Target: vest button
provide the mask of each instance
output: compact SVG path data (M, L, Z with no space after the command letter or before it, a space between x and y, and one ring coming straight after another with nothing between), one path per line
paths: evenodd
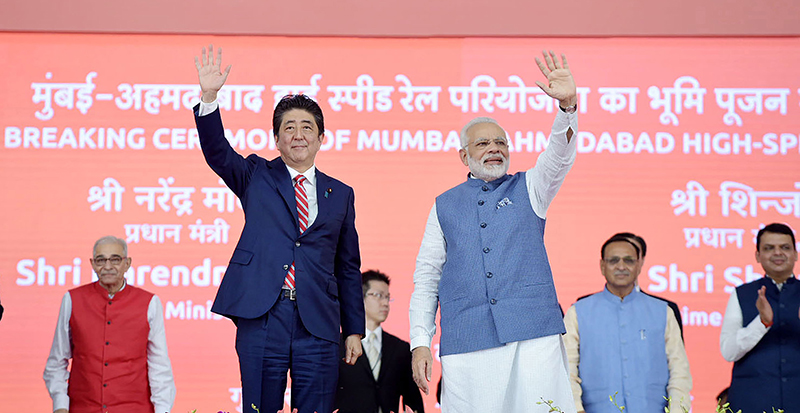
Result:
M105 383L104 382L103 387L107 387L107 383Z
M479 207L480 206L484 205L484 201L483 200L479 200L478 203Z
M486 247L483 250L484 253L488 253L490 252L490 248Z
M104 344L108 345L111 343L108 341Z
M108 303L109 305L113 304L113 301L109 301Z
M783 382L787 382L787 378L786 377L782 377L784 378L781 378L782 383Z
M108 366L108 362L105 362L104 365L107 366Z
M483 191L487 191L489 190L488 186L484 185L483 187L482 185L482 189Z
M497 300L495 299L491 299L490 302L492 305L496 304Z
M486 276L487 278L491 278L493 277L493 273L491 272L487 272Z
M485 228L487 227L487 223L486 222L482 222L481 224L480 222L480 226L481 228Z
M780 308L785 308L785 304L781 303L779 304Z
M103 408L107 408L107 407L104 403Z
M295 244L296 247L300 247L300 245L301 245L299 241L298 240Z
M111 323L111 321L107 321L107 324L110 325Z

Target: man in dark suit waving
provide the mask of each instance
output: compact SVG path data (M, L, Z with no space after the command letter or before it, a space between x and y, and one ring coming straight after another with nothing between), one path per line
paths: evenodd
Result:
M412 378L410 344L384 331L381 326L388 316L391 299L389 291L389 277L378 271L370 270L362 273L362 285L366 318L366 336L362 341L365 354L357 359L356 363L352 366L342 362L339 368L339 381L335 407L342 413L387 413L404 411L398 408L399 398L403 396L403 404L418 413L424 413L424 408L420 392Z
M276 106L273 116L273 131L280 156L270 161L253 154L244 159L231 147L225 136L216 98L232 67L221 70L221 48L214 57L212 45L207 52L204 48L200 59L195 58L202 93L201 102L194 110L200 143L207 163L241 201L245 215L245 226L218 291L212 311L232 319L237 326L236 350L239 357L244 407L253 406L263 412L282 410L287 370L292 374L292 407L303 413L332 412L337 380L340 328L345 336L344 360L352 365L361 354L361 338L364 334L364 310L360 284L360 257L355 223L353 189L315 169L314 160L324 137L324 122L321 109L315 101L303 95L287 95Z

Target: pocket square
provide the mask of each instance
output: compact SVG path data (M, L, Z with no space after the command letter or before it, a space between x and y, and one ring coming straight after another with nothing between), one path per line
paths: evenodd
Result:
M509 198L505 197L497 203L496 209L500 209L502 207L513 204L513 203Z

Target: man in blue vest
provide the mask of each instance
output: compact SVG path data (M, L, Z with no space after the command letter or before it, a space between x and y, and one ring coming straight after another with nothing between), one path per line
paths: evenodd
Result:
M492 118L475 118L462 129L460 158L470 171L466 181L437 197L428 219L414 274L415 287L410 304L412 363L415 382L427 395L433 359L430 348L435 331L435 314L441 306L441 327L440 350L443 378L442 411L463 413L496 411L513 412L547 411L546 406L536 404L543 398L571 412L572 400L560 334L565 331L543 240L546 211L575 160L576 144L572 137L577 131L577 97L575 83L563 53L560 61L552 50L537 62L548 83L535 82L545 93L558 101L559 105L547 148L530 170L508 176L509 158L507 134Z
M665 301L647 295L635 288L638 262L641 256L639 248L631 239L624 236L613 236L601 246L600 269L607 281L604 290L576 302L567 312L564 319L567 333L564 339L568 354L574 404L578 412L595 413L619 413L618 406L625 406L625 411L638 412L662 412L667 403L664 397L669 398L669 411L678 412L691 408L690 392L692 383L687 356L675 316ZM614 404L608 399L613 396Z
M792 272L798 255L793 229L783 224L773 223L760 230L757 235L755 258L761 265L767 276L737 287L731 294L722 324L720 340L721 353L726 360L734 362L728 400L734 412L741 409L742 413L771 412L773 408L789 413L800 413L800 283Z

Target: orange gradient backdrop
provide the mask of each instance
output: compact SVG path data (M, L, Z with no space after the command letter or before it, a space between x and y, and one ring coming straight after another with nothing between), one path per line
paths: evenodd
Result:
M546 240L561 304L566 309L577 297L600 290L604 281L598 270L599 245L615 231L633 231L648 240L648 256L639 282L644 290L677 302L684 311L685 338L694 380L694 411L711 412L714 396L729 383L731 366L718 353L719 326L730 288L761 269L754 261L753 229L777 220L798 228L800 195L798 39L647 39L391 39L26 34L0 33L0 56L6 64L0 83L4 96L0 117L3 138L0 156L3 236L0 240L0 299L7 310L0 324L0 411L49 411L51 405L41 377L62 296L68 289L91 281L90 254L94 240L106 234L130 236L131 282L159 295L167 308L167 337L178 391L174 412L236 410L239 381L232 322L208 317L204 308L217 292L213 273L223 271L243 224L241 209L206 203L208 189L221 187L196 146L191 106L196 74L192 59L210 41L225 48L224 62L234 64L227 84L242 91L222 116L242 154L278 155L269 144L274 86L319 87L316 95L326 115L327 140L317 159L318 168L354 187L364 269L379 269L392 277L393 306L385 330L408 339L408 307L415 259L433 197L464 180L466 170L457 158L457 130L473 116L495 116L511 136L511 172L530 168L543 148L556 108L537 94L534 82L542 78L532 59L545 47L566 53L581 92L578 160L548 213ZM229 226L227 242L192 237L192 227L219 219ZM401 74L415 87L441 88L434 99L404 106L405 86ZM95 202L107 178L113 178L125 191L107 208ZM708 193L689 205L680 200L693 180ZM162 240L145 236L143 224L168 229ZM351 86L353 100L335 103L336 91ZM739 183L744 189L721 191L724 182ZM161 190L148 211L146 193ZM657 101L672 92L668 112ZM733 109L722 108L731 92L736 98ZM435 412L435 399L429 396L426 408ZM466 113L457 103L468 98ZM608 88L629 88L612 95ZM531 99L519 100L522 89ZM45 110L49 93L52 112ZM122 134L124 143L109 137ZM471 82L481 87L471 94Z

